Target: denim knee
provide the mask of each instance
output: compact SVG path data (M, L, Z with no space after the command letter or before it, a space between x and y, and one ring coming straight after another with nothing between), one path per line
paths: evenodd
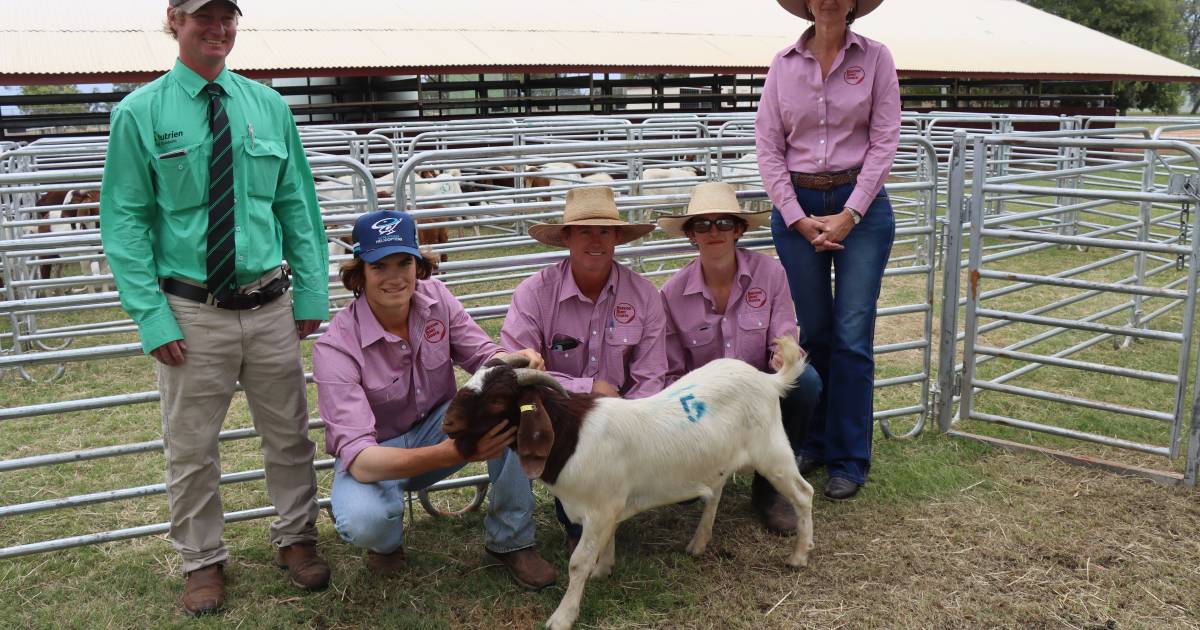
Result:
M339 505L335 507L335 529L343 540L355 546L379 553L390 553L400 547L403 541L403 504L395 512L382 502L356 502L349 505Z
M793 388L786 397L788 401L804 409L810 410L815 408L820 398L823 388L822 381L812 365L807 365L802 373L796 380Z

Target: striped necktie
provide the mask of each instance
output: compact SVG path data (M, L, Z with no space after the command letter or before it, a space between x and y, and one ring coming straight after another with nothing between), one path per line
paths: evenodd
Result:
M209 83L204 87L210 98L209 122L213 140L209 174L209 207L206 261L207 279L206 283L209 290L218 300L223 300L237 290L234 257L235 252L234 229L234 185L231 135L229 121L221 100L224 89L216 83Z

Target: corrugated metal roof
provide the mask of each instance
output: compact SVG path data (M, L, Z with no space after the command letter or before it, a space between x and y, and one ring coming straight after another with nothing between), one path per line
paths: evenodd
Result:
M783 11L773 0L610 0L593 4L543 0L362 0L334 3L323 0L247 1L230 67L253 74L385 70L395 73L493 67L570 69L752 70L765 68L774 53L797 38L807 23ZM903 75L1094 78L1152 78L1168 80L1200 80L1198 70L1032 8L1015 0L890 0L854 26L858 32L888 44ZM163 72L172 64L176 44L161 32L166 0L124 0L104 2L0 0L0 83L17 83L37 75L105 76Z

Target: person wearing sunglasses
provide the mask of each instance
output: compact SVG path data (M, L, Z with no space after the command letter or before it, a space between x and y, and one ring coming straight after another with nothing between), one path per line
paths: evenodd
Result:
M667 383L672 383L688 372L718 358L737 358L765 372L777 369L772 340L781 337L798 338L795 312L783 266L772 257L736 246L745 231L767 225L769 212L743 212L731 185L717 181L696 185L685 215L660 217L657 224L670 235L688 237L700 254L666 281L661 290L667 322L666 342L668 362ZM780 401L785 430L793 449L797 453L803 429L814 412L823 384L812 366L806 366L794 389ZM766 479L756 474L752 487L752 504L763 526L776 533L792 533L796 528L795 510L780 496Z

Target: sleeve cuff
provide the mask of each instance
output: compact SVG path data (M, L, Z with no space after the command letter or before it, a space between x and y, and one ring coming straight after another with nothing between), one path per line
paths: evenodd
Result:
M294 320L314 320L325 321L329 319L329 301L327 293L302 292L292 291Z
M790 228L797 222L807 216L799 204L797 200L793 199L785 202L779 209L781 215L784 220L786 225Z
M348 469L359 454L364 450L373 446L378 446L377 442L372 435L365 435L351 441L341 447L336 455L339 462L339 471L348 473Z
M868 195L866 191L860 188L855 188L845 204L845 208L850 208L856 211L861 215L865 215L871 204L872 199Z
M182 331L168 307L165 312L145 319L138 324L140 339L143 351L147 355L155 349L169 342L183 339Z

